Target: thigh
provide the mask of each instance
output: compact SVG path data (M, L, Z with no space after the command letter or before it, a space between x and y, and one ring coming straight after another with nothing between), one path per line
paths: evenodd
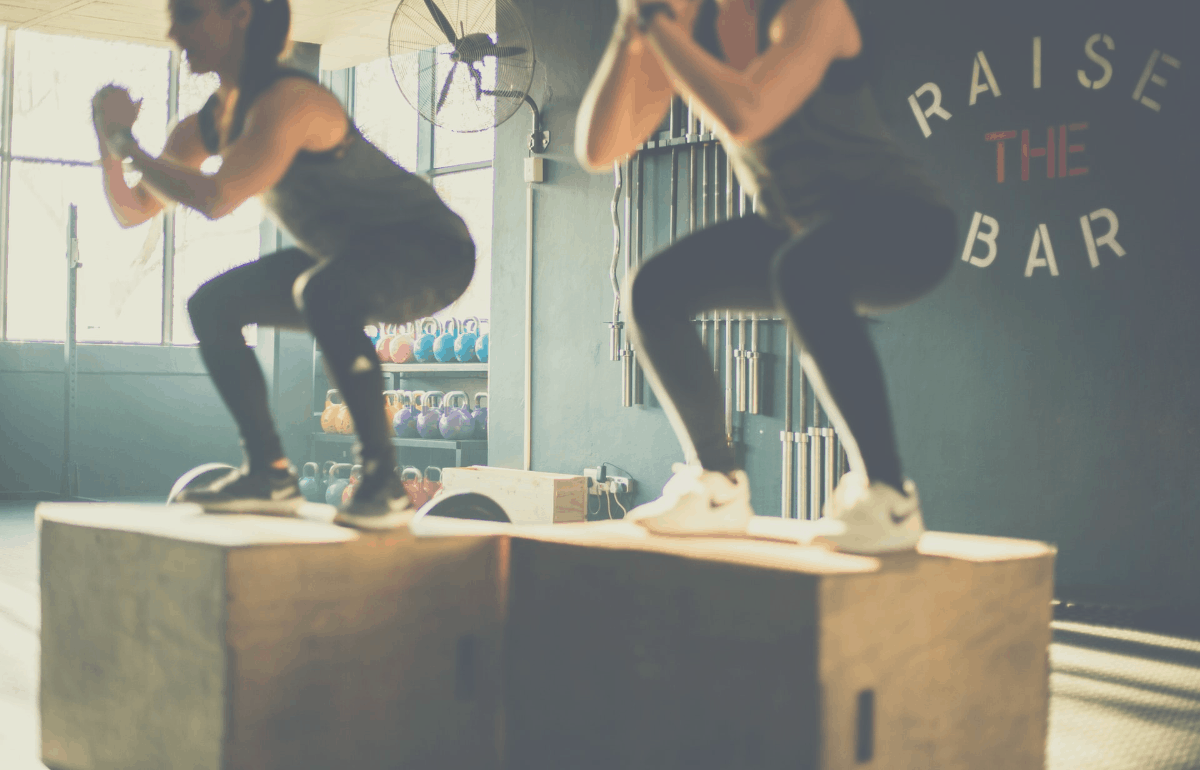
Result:
M400 248L394 243L384 247L357 250L312 267L297 281L296 294L307 303L320 302L326 311L363 323L405 323L433 314L449 305L465 291L474 273L474 245L470 243L415 236L404 242Z
M770 270L773 256L786 241L788 233L771 225L757 214L715 224L690 234L652 256L638 269L632 286L628 288L637 303L654 305L662 303L689 313L718 309L753 312L773 309L776 303L771 290Z
M857 312L870 315L888 311L911 303L936 287L953 265L957 234L955 215L948 208L892 196L887 198L868 198L835 211L828 220L811 231L794 237L782 248L776 259L780 262L794 261L798 270L779 270L776 275L793 275L788 282L798 289L802 281L809 286L822 284L847 293ZM786 295L790 287L783 284L780 289Z
M200 287L194 296L218 309L222 314L237 321L239 326L253 324L302 330L307 328L306 322L297 307L293 295L293 287L299 277L316 264L316 260L301 249L290 248L264 255L256 260L236 267L212 279Z

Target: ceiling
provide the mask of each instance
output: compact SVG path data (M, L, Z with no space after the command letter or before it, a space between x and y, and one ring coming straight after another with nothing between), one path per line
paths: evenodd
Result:
M165 34L168 25L167 0L0 0L0 24L13 28L25 28L46 32L166 46ZM379 58L387 54L387 34L398 0L290 0L292 12L292 40L321 44L321 68L337 69Z

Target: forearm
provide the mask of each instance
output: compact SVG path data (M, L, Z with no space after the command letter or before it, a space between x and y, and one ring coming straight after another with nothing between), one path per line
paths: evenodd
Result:
M703 113L719 134L735 140L739 138L750 121L750 114L754 106L754 94L742 73L735 70L710 55L694 41L691 33L684 27L663 15L658 15L651 22L643 37L654 52L673 89L691 100Z
M123 162L115 156L105 154L100 161L105 195L115 218L122 227L133 227L146 221L162 208L158 201L140 196L136 190L129 187L125 180Z
M142 173L142 183L159 197L178 202L203 214L212 219L218 206L218 186L214 177L197 170L177 165L166 160L149 155L135 144L130 151L130 158L134 167Z
M669 80L657 57L638 34L632 17L619 20L611 42L583 99L578 113L576 152L581 164L594 170L603 169L613 161L634 151L640 139L650 134L661 122L669 106L672 93Z

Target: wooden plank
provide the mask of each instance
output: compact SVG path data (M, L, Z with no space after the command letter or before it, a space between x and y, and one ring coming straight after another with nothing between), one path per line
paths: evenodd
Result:
M443 468L442 483L447 492L478 492L489 496L502 507L515 524L545 524L582 521L586 519L586 479L581 476L536 472L486 466L470 466L463 468Z

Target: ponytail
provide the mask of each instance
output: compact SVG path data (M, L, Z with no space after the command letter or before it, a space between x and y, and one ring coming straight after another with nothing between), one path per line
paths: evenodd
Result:
M290 15L289 0L249 0L253 13L246 35L242 65L238 87L238 95L231 123L230 137L236 137L241 133L247 108L255 99L273 80L272 75L279 66L279 60L289 51ZM226 0L230 5L237 0Z

